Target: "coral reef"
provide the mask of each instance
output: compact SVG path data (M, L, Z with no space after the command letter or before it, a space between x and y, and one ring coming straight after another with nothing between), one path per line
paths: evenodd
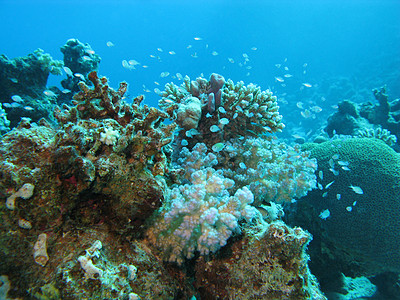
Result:
M0 142L0 189L4 204L0 206L0 256L2 260L0 271L5 297L47 299L188 299L192 297L212 295L218 296L242 294L251 298L261 295L271 299L275 297L324 299L307 267L306 246L311 237L300 229L291 229L282 223L267 225L263 219L273 222L283 214L282 207L271 201L284 202L303 195L315 185L315 162L297 146L293 147L278 142L270 135L283 129L275 97L253 85L235 84L214 73L209 81L200 78L193 82L186 78L185 86L190 88L181 93L175 85L169 85L175 92L161 100L165 111L143 104L143 96L137 96L130 104L124 100L128 85L123 81L116 91L110 87L107 79L92 71L79 80L79 92L75 94L71 104L54 107L54 124L42 119L36 123L23 117L19 125L4 135ZM215 272L203 272L206 259L212 259L218 267L220 262L239 260L229 271L231 276L241 282L242 289L237 289L234 283L227 281L224 289L215 294L204 282L214 282ZM266 263L250 270L255 282L244 283L242 265L252 265L257 256L273 261L274 271ZM86 54L94 54L75 40L66 43L87 62ZM242 171L244 163L261 174L259 179ZM259 194L259 207L255 207L252 189ZM178 125L181 129L175 142L174 135ZM264 188L257 189L253 186L257 180ZM227 255L234 248L236 256ZM276 253L271 257L263 257L268 253ZM182 148L185 138L188 148ZM256 290L260 281L263 289ZM271 194L261 195L270 189ZM90 64L87 71L96 65Z
M373 129L369 129L359 130L357 134L357 137L367 137L379 139L385 142L388 146L392 147L396 144L397 140L396 136L391 134L387 129L382 129L380 127Z
M62 62L57 60L53 60L52 57L41 49L37 49L32 53L24 57L18 57L11 60L4 55L0 55L0 101L3 105L3 109L7 112L7 117L10 122L10 127L15 127L19 122L21 117L28 117L35 121L43 117L50 118L49 114L52 110L56 100L55 93L46 90L47 80L50 74L61 75Z
M310 234L299 228L290 228L282 222L274 222L270 224L260 223L253 228L245 230L245 237L229 245L229 256L214 257L209 260L201 258L196 266L196 286L200 292L201 299L311 299L326 299L319 290L317 281L307 267L308 256L304 253L307 245L311 239Z
M240 232L239 221L243 219L250 221L260 213L255 208L249 205L253 202L254 197L250 190L246 187L237 190L232 197L227 190L233 186L234 181L224 178L220 172L209 167L195 171L191 175L191 184L181 185L172 189L167 210L164 205L164 212L154 221L155 225L148 230L147 235L150 242L163 250L162 254L166 260L182 263L184 258L192 258L196 250L204 255L218 250L225 245L229 237L235 232Z
M338 112L332 115L328 119L328 124L325 130L331 137L334 133L348 135L357 136L359 130L378 130L378 128L389 131L388 135L392 134L396 136L398 141L400 137L400 99L397 99L390 101L386 92L386 88L385 86L378 89L374 89L373 92L375 98L379 104L375 104L369 101L359 104L354 103L348 100L344 100L338 104ZM393 138L389 139L393 141Z
M400 271L400 259L398 250L400 246L397 233L400 229L398 212L400 208L399 195L398 191L400 186L400 155L382 141L374 138L348 138L334 140L320 144L304 144L305 149L311 150L311 156L316 158L318 162L318 171L321 175L318 184L320 190L310 192L304 200L297 203L296 213L290 214L290 218L297 224L310 231L318 242L311 243L310 249L312 258L311 269L319 278L323 284L332 282L334 277L341 273L354 277L361 276L370 276L390 271L395 273ZM318 214L327 209L331 212L326 219L318 218Z
M13 200L14 205L12 210L3 205L0 212L2 217L0 254L8 259L0 266L0 274L9 274L11 282L20 282L19 290L22 294L34 284L34 278L42 278L38 267L49 269L54 277L56 268L63 268L62 263L54 264L56 245L64 234L71 234L82 229L107 224L107 232L130 233L130 238L141 235L140 229L144 222L162 202L165 180L160 175L170 172L168 158L164 147L171 141L175 124L164 125L165 112L139 104L143 97L138 97L131 106L122 101L125 92L117 92L108 87L104 77L101 83L94 72L93 77L96 84L93 90L82 84L85 91L77 95L75 105L71 107L65 105L62 110L56 108L55 117L59 122L59 128L54 127L44 120L36 124L24 117L18 126L3 136L0 146L0 155L3 163L0 168L0 184L3 197ZM25 185L34 186L33 194L28 195L21 188ZM30 254L36 251L35 256L25 255L23 249L29 249ZM36 258L39 267L32 266ZM48 282L55 279L49 275ZM16 295L22 295L12 291Z
M101 60L100 56L97 54L95 52L88 43L84 44L76 39L70 39L60 49L64 56L64 69L67 75L67 78L61 81L61 85L72 93L78 92L80 90L78 84L80 81L84 81L86 84L90 84L90 82L87 78L88 74L93 71L97 71Z
M3 108L2 109L2 105L0 102L0 134L7 132L10 128L9 129L10 122L7 118L7 114Z
M187 75L184 79L184 83L179 87L171 83L166 85L166 90L161 93L162 98L159 102L160 107L164 109L172 120L176 120L179 126L183 129L180 133L180 139L184 144L187 140L190 149L198 142L204 142L210 148L216 144L225 142L233 138L242 137L255 137L269 133L281 131L285 126L281 121L282 117L278 111L277 98L269 91L261 91L260 87L252 84L245 86L243 82L234 83L230 80L226 81L219 74L212 74L209 81L201 77L192 82ZM201 106L201 116L198 110Z

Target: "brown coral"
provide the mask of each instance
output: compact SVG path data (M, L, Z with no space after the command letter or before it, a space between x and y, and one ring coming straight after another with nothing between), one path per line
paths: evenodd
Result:
M209 261L200 258L196 267L196 285L200 292L202 298L209 299L291 299L295 300L302 299L326 299L320 291L315 278L311 274L307 266L308 257L305 253L305 249L310 240L310 235L306 232L299 228L290 228L282 222L275 222L270 224L259 225L253 232L248 230L244 238L233 243L227 252L228 256L222 255Z

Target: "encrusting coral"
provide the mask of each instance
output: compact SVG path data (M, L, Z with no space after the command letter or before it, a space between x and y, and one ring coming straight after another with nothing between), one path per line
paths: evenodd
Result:
M398 235L400 228L400 218L398 212L400 208L399 194L400 182L400 155L378 138L363 138L354 138L336 139L319 144L306 144L302 146L311 152L311 157L317 158L319 175L318 184L321 190L313 191L296 204L297 208L290 218L312 233L318 242L311 245L313 272L325 281L332 282L332 272L343 273L351 277L364 276L372 276L385 272L400 272L400 257L399 252L400 242ZM319 213L329 208L330 215L325 219L317 218Z
M262 222L257 224L252 228L247 228L243 238L232 243L229 247L230 256L213 257L209 259L200 258L196 266L195 284L200 292L202 299L294 299L325 300L325 296L320 292L316 278L309 272L307 265L308 257L304 252L311 239L311 235L300 228L291 228L279 220L268 224Z

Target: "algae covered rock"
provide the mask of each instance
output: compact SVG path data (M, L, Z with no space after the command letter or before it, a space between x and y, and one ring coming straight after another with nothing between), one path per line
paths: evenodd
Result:
M201 299L238 299L306 299L321 300L326 299L319 289L316 279L310 272L307 265L308 257L304 252L312 236L300 228L291 228L282 222L278 221L270 224L260 224L251 230L247 229L244 238L235 242L219 257L207 261L201 257L196 266L196 285L201 295Z

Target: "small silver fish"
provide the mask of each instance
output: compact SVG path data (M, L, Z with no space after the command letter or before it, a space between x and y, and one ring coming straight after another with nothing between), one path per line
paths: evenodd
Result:
M25 101L18 95L14 95L10 98L15 102L19 102L20 103Z
M330 212L329 209L325 209L327 210L322 211L319 215L320 218L324 220L328 218L330 216Z
M214 125L210 126L210 131L215 133L216 132L220 131L220 129L217 125Z
M221 143L217 143L212 146L212 150L215 152L220 152L225 146L225 144Z
M336 176L338 176L339 175L339 171L336 170L332 168L328 169Z
M359 195L363 194L363 190L358 186L349 185L351 186L348 186L357 194L361 194Z
M336 181L333 181L329 183L325 186L325 189L327 189Z
M50 90L45 90L43 93L47 96L52 97L56 97L57 95L53 92Z

